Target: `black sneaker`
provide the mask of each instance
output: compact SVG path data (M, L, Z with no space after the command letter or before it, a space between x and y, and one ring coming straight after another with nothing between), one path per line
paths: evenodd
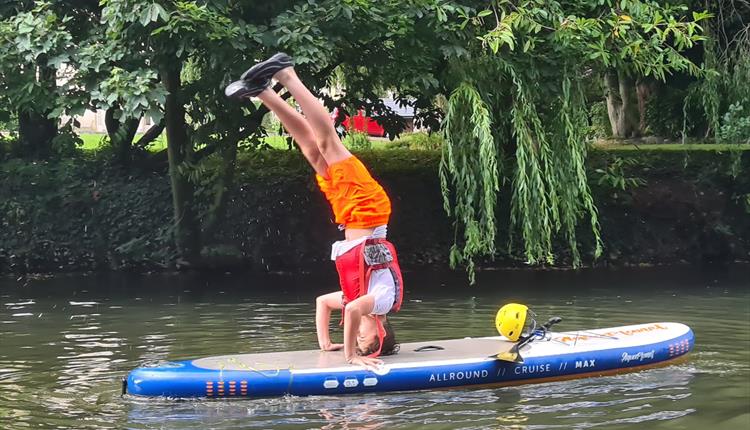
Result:
M263 62L256 64L241 75L241 80L252 81L260 79L270 79L279 71L283 69L294 65L293 60L290 56L283 52L279 52Z
M228 97L237 99L256 96L270 86L270 79L263 79L254 81L240 80L230 83L225 89L225 95Z

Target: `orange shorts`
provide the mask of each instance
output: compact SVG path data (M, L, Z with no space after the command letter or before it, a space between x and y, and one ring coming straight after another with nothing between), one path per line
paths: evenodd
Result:
M353 155L351 157L328 166L328 180L316 174L318 185L331 205L335 216L335 222L342 225L346 228L370 228L387 224L391 211L391 206L389 198L380 184L374 180L364 165Z

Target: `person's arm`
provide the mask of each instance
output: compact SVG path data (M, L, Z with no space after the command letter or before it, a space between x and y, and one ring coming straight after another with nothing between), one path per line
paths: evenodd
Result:
M323 351L331 351L340 350L344 345L331 343L329 331L330 314L332 310L339 310L343 307L342 302L342 294L340 291L320 296L316 299L316 328L319 346Z
M353 301L348 303L345 308L344 327L344 350L346 361L351 364L355 364L362 365L366 367L375 367L382 364L382 360L375 358L358 355L356 350L358 330L362 316L370 314L374 307L374 296L367 294Z

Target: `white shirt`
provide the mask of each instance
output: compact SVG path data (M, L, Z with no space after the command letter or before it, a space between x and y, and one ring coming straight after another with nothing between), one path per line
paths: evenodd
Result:
M375 228L371 236L365 236L352 240L343 240L337 241L332 244L331 260L335 261L339 257L366 240L372 238L385 239L387 235L387 225L382 225Z
M390 269L372 270L367 294L373 295L375 303L371 314L378 315L384 315L388 313L393 305L395 298L395 283ZM331 259L335 261L337 257L341 256L353 248L361 244L366 240L372 238L385 239L387 234L387 225L382 225L375 228L372 235L366 236L352 240L343 240L337 241L332 244Z

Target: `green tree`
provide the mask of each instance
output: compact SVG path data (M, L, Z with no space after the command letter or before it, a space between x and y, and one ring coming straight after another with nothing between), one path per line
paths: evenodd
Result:
M215 136L206 129L220 130L224 118L236 119L244 116L240 109L224 105L221 93L222 82L226 82L228 69L237 53L247 49L249 44L258 34L257 28L249 24L239 25L231 20L233 2L209 2L205 3L160 1L104 0L102 13L105 38L105 50L112 53L116 59L128 59L129 70L113 67L107 80L100 87L100 99L109 109L117 109L119 122L127 127L147 112L159 122L163 114L168 144L167 152L173 199L175 240L183 263L189 266L198 262L203 241L200 210L196 202L196 186L200 186L202 173L197 164L197 142L194 136ZM237 121L233 127L226 127L214 140L223 141L231 135L229 145L236 145L241 121ZM207 113L203 108L193 109L193 121L188 120L189 108L208 101L213 108L220 104L224 112L215 109Z
M436 15L438 1L408 3L397 1L382 2L293 1L265 3L225 1L208 2L104 0L102 14L105 42L93 44L92 52L103 52L117 67L109 66L109 73L99 85L95 95L100 107L117 108L119 122L137 118L145 112L163 113L168 143L168 161L173 193L175 237L183 261L192 265L200 260L200 251L210 240L223 213L233 178L238 145L257 145L265 133L261 126L266 109L251 103L239 104L226 100L221 89L255 61L277 50L286 50L294 55L299 72L314 90L326 87L332 74L346 75L346 94L339 99L325 98L330 107L344 105L347 109L369 107L388 120L396 117L376 97L385 88L398 88L426 106L437 91L437 80L433 73L440 68L442 57L436 55L436 21L425 17ZM200 207L196 196L211 193L209 208ZM213 177L207 174L206 163L219 167ZM87 65L90 70L97 63L94 54ZM129 62L127 67L117 63L125 59ZM399 124L392 120L394 134ZM425 119L434 121L434 115L426 115Z
M59 0L35 1L24 0L13 2L4 2L0 7L0 40L4 49L0 53L0 86L3 90L0 96L0 118L17 118L18 139L16 153L47 158L50 154L70 152L75 141L71 128L72 121L60 122L63 114L70 116L83 112L89 96L77 84L73 78L76 53L80 44L96 26L98 5L96 0L71 1Z
M0 23L0 40L3 48L0 54L0 82L2 86L1 104L4 118L8 118L12 115L18 119L18 126L20 153L44 157L50 154L53 140L57 134L56 119L51 114L58 105L59 95L56 79L57 68L64 62L68 54L72 38L66 27L69 18L59 16L49 3L18 2L12 5L5 5L0 11L3 19Z
M635 126L625 113L633 111L628 95L618 90L643 77L661 80L674 71L696 74L699 69L680 53L702 39L700 23L708 15L644 0L414 0L290 0L259 3L248 1L103 0L79 2L20 2L17 7L1 8L0 38L9 48L0 53L0 73L7 92L1 95L0 106L21 116L33 111L38 124L91 107L106 109L109 138L127 161L131 154L137 121L147 114L157 122L154 133L165 127L168 144L166 155L173 195L175 240L184 263L198 264L202 248L211 242L229 197L237 154L241 147L258 145L265 133L261 125L266 109L251 102L240 104L226 100L221 89L253 62L281 49L295 56L299 73L315 92L335 81L345 84L345 93L335 96L320 94L328 106L351 111L362 108L379 117L393 135L403 124L379 99L386 90L419 108L420 122L436 128L445 113L441 177L446 209L456 220L457 241L451 253L453 263L472 265L476 255L495 255L497 198L503 185L509 189L511 231L518 231L527 262L553 262L553 243L561 235L576 265L580 260L576 232L581 219L589 217L596 256L601 248L596 210L587 185L585 171L587 110L584 86L609 81L611 116L618 116L612 127L631 131ZM66 63L72 66L71 76L61 84L56 78ZM24 137L28 145L52 139Z
M707 26L709 38L703 46L703 60L708 72L704 79L698 80L684 103L698 103L702 106L709 124L709 134L713 134L718 140L727 142L722 136L730 133L722 133L722 128L733 126L723 118L734 118L738 120L750 117L750 26L747 22L750 11L750 5L746 2L736 2L729 0L697 2L714 15Z
M551 1L533 0L496 0L470 12L458 7L452 19L460 20L463 30L480 42L471 45L471 59L454 65L458 82L449 99L441 173L446 210L456 218L457 233L463 232L451 251L452 263L466 263L471 272L476 255L495 255L497 194L504 179L510 182L511 232L519 231L526 260L530 264L554 262L555 237L562 235L575 266L581 262L576 229L580 220L587 216L594 239L594 256L598 256L602 247L596 209L589 189L584 166L587 143L583 133L588 123L584 87L597 76L609 76L610 83L635 76L649 76L661 80L674 71L698 73L699 69L679 52L704 39L699 22L709 15L697 12L688 17L686 8L660 5L654 2L630 0ZM622 106L611 106L611 110L627 109Z
M0 24L0 35L6 48L0 56L0 75L4 90L0 103L2 117L17 117L19 135L17 153L26 155L47 156L54 152L68 152L75 139L71 127L74 123L73 116L82 113L86 108L95 109L99 107L106 109L106 124L110 139L120 159L125 159L137 127L137 118L125 118L121 128L119 119L121 112L116 102L112 103L112 93L123 92L120 86L129 79L122 79L122 74L112 72L112 68L127 67L127 58L117 58L104 50L103 32L100 24L101 10L98 0L75 1L49 0L34 2L30 1L6 2L0 9L0 15L4 18ZM159 134L160 130L154 129L138 142L142 147ZM100 86L105 87L108 99L100 100ZM137 87L127 94L140 95ZM69 119L61 124L63 113ZM136 105L143 99L135 97ZM137 84L140 77L130 80Z
M105 111L105 125L109 142L116 161L126 166L138 155L144 156L147 152L145 148L161 134L164 128L163 115L163 106L166 94L163 86L158 85L158 77L156 72L141 68L142 64L138 58L124 55L123 51L108 44L103 29L99 28L77 52L75 82L89 96L88 103L91 109ZM141 119L146 116L156 121L136 142L135 137Z

